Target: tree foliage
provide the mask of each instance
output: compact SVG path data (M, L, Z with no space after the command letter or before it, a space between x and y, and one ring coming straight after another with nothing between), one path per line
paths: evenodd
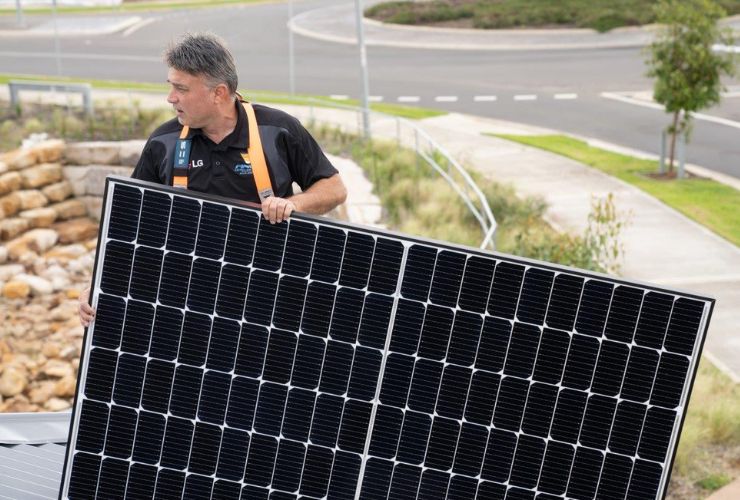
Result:
M669 169L672 174L676 135L683 134L688 139L692 113L718 103L724 88L721 80L723 76L732 76L736 73L737 57L733 54L713 51L714 44L734 45L733 30L718 26L718 20L725 16L725 10L712 0L660 0L656 6L657 20L663 26L657 38L650 46L648 61L648 76L655 78L654 87L654 99L665 106L666 111L673 114L672 123L666 128L671 137Z

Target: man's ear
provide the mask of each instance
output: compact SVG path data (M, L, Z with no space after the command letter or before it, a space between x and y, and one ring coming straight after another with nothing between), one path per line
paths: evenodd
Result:
M230 93L226 84L222 83L217 85L214 89L214 97L215 103L220 104L229 100L230 98Z

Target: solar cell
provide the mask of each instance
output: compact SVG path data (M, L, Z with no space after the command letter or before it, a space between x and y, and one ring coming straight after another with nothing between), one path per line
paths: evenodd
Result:
M270 224L253 208L218 198L127 179L111 178L108 183L92 293L98 315L86 334L61 494L61 498L378 499L454 499L653 498L663 496L701 346L713 305L711 299L536 262L382 232L297 214L284 224Z

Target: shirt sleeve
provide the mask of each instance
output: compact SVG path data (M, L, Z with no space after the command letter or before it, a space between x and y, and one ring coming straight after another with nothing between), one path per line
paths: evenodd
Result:
M304 127L294 118L287 141L288 149L288 165L292 178L304 191L316 182L322 179L330 177L338 173L337 169L333 166L316 141Z
M160 179L158 166L156 161L154 160L152 152L152 142L150 139L146 144L138 161L131 175L132 178L147 181L161 183L163 179Z

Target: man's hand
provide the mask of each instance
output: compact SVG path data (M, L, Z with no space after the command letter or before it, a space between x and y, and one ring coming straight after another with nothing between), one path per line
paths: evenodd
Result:
M262 211L265 218L272 224L279 223L287 220L293 212L297 210L295 204L289 199L271 196L265 199L262 203Z
M95 311L88 303L90 291L89 286L80 293L79 300L79 305L78 312L82 326L88 327L93 320L95 316Z

